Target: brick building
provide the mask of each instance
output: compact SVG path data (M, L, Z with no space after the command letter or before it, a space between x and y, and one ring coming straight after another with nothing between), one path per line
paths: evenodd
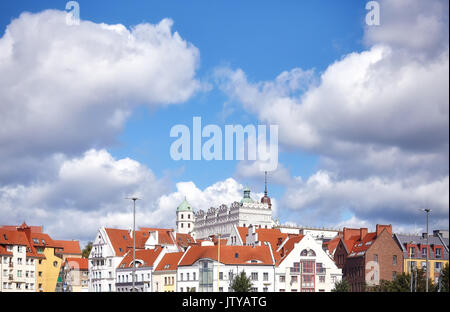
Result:
M366 286L371 286L378 285L380 280L387 280L391 281L399 274L403 271L403 253L401 249L393 238L391 225L377 225L375 232L369 233L367 228L353 229L345 228L334 252L334 259L337 266L343 270L343 277L350 285L352 291L364 291Z

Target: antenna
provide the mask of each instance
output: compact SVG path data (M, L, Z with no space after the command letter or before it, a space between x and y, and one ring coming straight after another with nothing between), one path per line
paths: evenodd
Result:
M267 171L265 171L265 192L264 193L266 197L268 193L267 192Z

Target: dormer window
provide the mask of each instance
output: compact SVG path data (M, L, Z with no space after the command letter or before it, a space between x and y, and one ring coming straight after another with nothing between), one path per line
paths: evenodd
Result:
M239 258L239 254L237 253L235 253L235 258Z
M37 238L33 238L33 243L35 244L39 244L39 240Z
M436 248L435 255L436 258L439 259L441 258L441 250L443 249L439 248Z
M8 240L7 236L8 235L4 234L3 235L4 240Z

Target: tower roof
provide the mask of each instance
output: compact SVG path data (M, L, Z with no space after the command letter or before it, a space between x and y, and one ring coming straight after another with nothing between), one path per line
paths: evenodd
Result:
M185 197L183 202L177 207L177 212L189 211L192 212L193 210L191 205L187 202L186 197Z
M244 192L244 196L241 200L240 202L243 203L253 203L255 202L251 199L250 194L250 190L248 186L246 185L243 191Z

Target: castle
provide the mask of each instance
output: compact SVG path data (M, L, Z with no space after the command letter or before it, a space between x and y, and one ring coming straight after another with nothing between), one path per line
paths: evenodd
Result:
M197 239L205 239L212 235L220 235L221 238L228 238L234 226L243 227L255 226L262 228L273 228L276 224L272 217L272 207L271 200L267 192L267 172L266 174L264 196L258 201L253 200L250 195L251 191L246 185L243 196L240 202L234 202L229 206L223 204L217 208L213 207L209 208L208 211L200 210L194 212L192 206L188 203L186 199L177 207L176 216L177 233L189 233Z

